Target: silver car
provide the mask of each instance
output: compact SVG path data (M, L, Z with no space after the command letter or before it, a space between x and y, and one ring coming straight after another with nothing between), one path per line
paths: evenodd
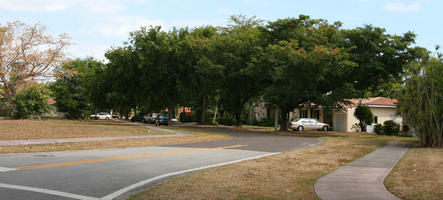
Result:
M318 123L316 119L306 118L300 118L290 122L290 128L294 130L294 131L313 130L317 130L328 131L330 128L331 127L327 124L319 122Z
M150 113L146 115L145 114L143 121L146 123L154 124L156 117L160 114L156 113Z

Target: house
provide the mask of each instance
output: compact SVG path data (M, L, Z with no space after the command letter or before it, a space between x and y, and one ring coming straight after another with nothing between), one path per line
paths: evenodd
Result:
M333 112L332 117L332 121L333 129L337 131L344 131L349 132L356 131L352 129L353 125L359 123L359 120L354 116L355 110L359 103L361 103L368 106L372 112L374 117L373 124L368 126L367 132L373 132L373 125L378 124L382 124L386 121L391 120L399 124L403 123L402 122L402 117L398 115L397 105L398 101L394 99L383 97L372 97L374 98L356 99L349 99L351 102L351 104L346 106L343 110L337 110Z
M398 124L402 124L402 117L398 115L397 106L397 100L384 97L373 97L371 98L348 99L352 104L347 105L342 109L331 112L327 112L319 106L306 106L294 109L294 111L289 114L289 119L293 120L297 118L313 118L320 122L330 124L335 131L354 132L353 125L358 124L359 120L354 115L355 110L359 103L367 105L374 115L374 124L367 126L367 132L373 132L373 125L377 124L382 124L388 120L392 120ZM268 109L264 103L260 103L253 110L256 120L261 120L268 117L268 113L272 113L275 111L268 112ZM270 115L272 119L275 116Z

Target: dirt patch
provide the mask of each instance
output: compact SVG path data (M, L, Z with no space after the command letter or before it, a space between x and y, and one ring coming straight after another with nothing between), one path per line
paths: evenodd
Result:
M68 138L97 137L127 136L148 135L172 134L174 133L154 130L150 130L139 125L135 126L131 124L115 121L80 121L58 120L6 120L0 122L0 138L3 140L26 139ZM181 137L161 138L129 139L123 140L101 141L66 143L47 144L41 145L11 146L0 147L0 154L11 153L21 153L44 152L72 150L83 150L105 148L118 148L148 146L203 142L224 139L228 138L228 135L206 131L184 129L172 127L171 129L188 133L192 133L194 135Z
M48 139L71 138L101 137L124 136L156 135L171 134L167 132L149 130L140 126L135 126L130 124L117 121L107 120L76 121L72 120L0 120L0 140L14 140L37 139Z
M416 148L414 149L410 149L385 180L385 184L388 190L401 199L410 200L420 199L433 200L438 200L443 199L443 149L427 148Z

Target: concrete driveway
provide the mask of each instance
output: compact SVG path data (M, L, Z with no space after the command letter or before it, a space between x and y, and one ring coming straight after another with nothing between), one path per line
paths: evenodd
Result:
M203 169L277 154L277 153L299 148L303 148L321 144L319 140L312 138L267 135L246 131L241 131L219 128L205 128L211 130L225 133L231 135L230 139L220 141L166 146L114 149L107 149L25 154L6 154L0 155L0 199L80 199L84 200L91 199L120 199L125 198L127 194L136 191L142 186L153 185L177 175Z

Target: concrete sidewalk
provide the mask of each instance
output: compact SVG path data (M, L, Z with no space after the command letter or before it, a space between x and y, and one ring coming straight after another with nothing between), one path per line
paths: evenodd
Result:
M345 166L338 169L327 175L320 178L315 184L314 189L317 195L324 200L344 200L348 199L371 200L400 200L398 198L386 190L383 182L386 176L390 173L392 169L408 150L408 145L403 143L389 143L388 145L369 154Z
M156 128L158 127L142 126L149 129L151 129L166 132L170 132L175 134L171 135L154 135L136 136L132 136L110 137L103 137L81 138L77 138L55 139L41 139L19 140L8 140L0 141L0 147L3 146L20 146L27 145L48 144L61 143L76 142L99 141L119 140L130 139L156 138L161 138L176 137L187 136L192 135L192 134L180 132L168 129Z

